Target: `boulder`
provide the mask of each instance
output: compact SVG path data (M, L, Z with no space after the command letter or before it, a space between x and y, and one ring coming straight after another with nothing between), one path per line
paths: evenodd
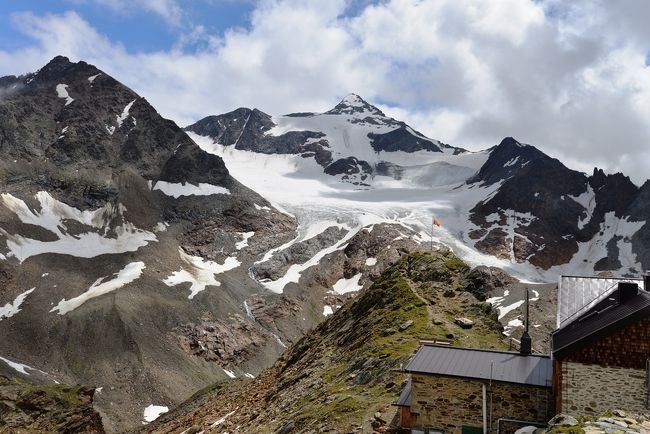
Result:
M474 323L475 322L465 317L458 317L456 318L455 319L455 323L464 329L469 329L473 327Z

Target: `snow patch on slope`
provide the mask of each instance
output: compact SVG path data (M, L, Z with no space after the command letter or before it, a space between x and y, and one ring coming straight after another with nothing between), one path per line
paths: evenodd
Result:
M63 315L79 307L89 300L116 290L138 279L141 275L145 267L144 262L139 261L130 263L117 273L113 279L105 281L106 277L99 278L94 282L86 292L78 296L68 300L62 299L50 312L58 311L58 315Z
M71 98L67 90L68 86L67 84L58 84L56 87L56 92L58 97L66 100L65 105L66 106L67 106L73 102L74 100L75 99Z
M333 286L333 292L337 294L345 294L351 292L357 292L363 288L363 285L359 285L359 281L362 276L362 273L359 273L352 277L348 279L344 278L339 279Z
M8 303L4 305L4 307L0 306L0 322L4 318L9 318L21 311L20 307L23 302L27 296L35 290L35 287L29 290L22 293L17 296L12 303Z
M574 255L569 263L564 265L551 267L548 272L555 275L592 275L596 273L594 267L607 251L607 243L615 237L619 238L616 244L618 248L621 265L617 272L622 275L637 275L644 269L632 249L631 238L646 222L628 221L629 217L620 218L615 216L615 211L605 213L604 221L600 226L600 230L591 241L578 243L578 252Z
M98 209L81 211L55 199L43 190L35 195L40 205L40 210L31 210L24 201L5 193L0 196L2 204L16 215L20 221L26 224L38 226L52 233L58 238L54 241L42 241L28 238L19 234L10 234L0 227L0 233L6 237L6 245L13 255L21 262L32 256L49 253L64 254L77 257L90 258L105 254L111 254L135 251L153 241L157 240L153 233L138 229L133 224L124 221L123 214L125 208L121 205L114 206L111 202ZM87 232L71 233L66 224L72 221L88 228ZM122 225L111 228L111 222L123 220Z
M267 279L258 281L269 290L276 293L282 293L285 286L289 283L298 283L303 272L309 268L317 264L327 255L341 249L345 248L349 239L361 229L361 226L353 230L345 225L341 226L348 230L347 234L333 245L323 249L318 252L311 258L307 261L301 264L292 264L286 272L284 276L274 281ZM318 222L317 224L313 226L318 226Z
M136 100L134 98L134 100L128 103L125 107L120 115L116 116L116 121L118 125L118 129L119 128L123 125L122 124L126 119L129 115L129 112L132 106Z
M254 230L249 232L237 232L237 234L241 236L242 238L243 239L235 244L235 249L240 250L248 246L248 240L255 234Z
M587 182L587 190L578 196L567 196L582 206L585 210L586 214L584 217L580 218L577 225L578 229L582 229L591 219L594 211L596 207L596 199L595 194L590 184Z
M235 268L241 264L236 257L228 257L223 264L219 264L213 261L203 259L202 257L188 255L179 247L179 254L185 265L180 270L173 273L162 282L170 287L185 283L190 283L190 294L187 298L191 299L197 294L202 291L208 286L220 286L221 284L214 276Z
M16 371L22 374L26 375L30 375L30 373L26 371L28 370L27 369L40 372L44 372L37 369L31 367L25 364L14 362L10 360L3 357L0 357L0 361L2 361L8 365L10 367Z
M146 423L152 422L158 418L161 415L169 411L169 408L166 406L162 406L151 404L144 409L143 414L143 418Z

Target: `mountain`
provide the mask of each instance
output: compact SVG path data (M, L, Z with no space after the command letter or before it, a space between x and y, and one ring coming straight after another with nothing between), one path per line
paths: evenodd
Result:
M356 220L361 212L382 221L397 221L421 233L421 242L429 238L449 246L472 265L493 265L530 279L552 281L558 273L590 274L607 271L622 275L637 275L650 267L650 206L647 183L639 188L621 173L608 175L596 168L591 176L572 170L535 148L509 137L497 145L480 152L471 152L427 138L404 123L391 118L356 95L350 94L331 110L321 113L302 113L272 117L257 110L240 109L224 115L208 117L186 128L196 143L206 151L222 157L232 172L246 185L287 209L300 208L308 220L315 217L305 209L318 209L319 215L329 214ZM433 215L442 223L442 227L431 227ZM291 194L276 190L273 185L284 185ZM232 118L241 119L236 125L228 123Z
M2 184L0 215L2 286L0 308L0 354L5 360L0 367L5 374L20 374L27 380L42 372L52 381L102 387L95 401L109 430L118 430L141 423L143 409L151 403L171 403L213 380L215 375L227 376L221 367L197 358L177 341L186 338L188 324L199 323L202 318L229 324L234 305L252 292L249 287L224 283L220 289L230 295L205 290L207 285L218 286L215 274L238 267L240 234L254 230L261 243L279 244L292 237L295 221L273 209L256 209L269 203L231 177L222 160L199 149L175 123L162 118L146 100L93 66L58 56L36 73L1 80L8 89L0 102L0 177ZM267 350L252 353L262 366L282 351L272 338L262 341ZM252 323L241 333L258 339L271 333ZM17 372L9 362L31 367Z
M366 186L376 170L373 166L380 158L382 152L414 154L420 151L445 155L464 151L427 138L404 123L389 117L357 95L351 93L332 109L324 113L297 113L276 117L272 117L256 109L241 108L223 115L206 117L185 129L202 136L208 136L222 145L263 154L286 154L299 155L304 158L313 158L317 164L323 167L325 173L355 185Z
M0 373L32 383L84 385L96 388L94 403L108 432L124 431L145 421L145 410L173 406L218 379L254 376L273 363L286 348L345 302L403 254L419 248L418 233L396 222L371 220L359 222L336 217L306 221L260 196L233 177L221 157L202 150L176 123L162 118L144 98L92 65L58 56L36 73L0 78L0 336ZM250 113L249 122L265 122L260 113Z
M605 175L602 170L595 169L591 176L568 169L559 161L549 157L529 145L523 145L507 137L493 150L484 166L468 183L482 185L499 185L498 189L489 199L478 203L470 212L470 219L477 227L468 234L480 251L519 262L527 262L542 269L564 272L592 273L603 271L611 271L626 275L637 275L650 267L648 260L648 243L644 242L644 235L650 229L647 194L622 174Z

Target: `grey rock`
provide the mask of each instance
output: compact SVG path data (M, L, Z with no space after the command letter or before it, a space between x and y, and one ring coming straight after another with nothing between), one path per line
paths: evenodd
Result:
M579 424L579 421L573 416L561 413L553 417L548 423L549 426L575 426Z
M469 329L473 327L474 325L474 321L470 320L469 318L463 317L458 317L456 318L455 319L455 323L464 329Z

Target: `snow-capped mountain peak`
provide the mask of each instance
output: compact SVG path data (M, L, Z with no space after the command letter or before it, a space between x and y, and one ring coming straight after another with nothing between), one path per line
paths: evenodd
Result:
M376 107L370 104L358 95L353 93L351 93L346 96L332 109L324 113L327 114L343 114L352 115L356 117L377 116L382 117L386 117L384 113Z

